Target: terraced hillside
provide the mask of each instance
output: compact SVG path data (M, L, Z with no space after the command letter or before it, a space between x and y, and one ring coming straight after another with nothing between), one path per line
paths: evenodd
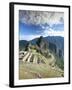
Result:
M46 58L42 55L41 54L34 51L28 51L30 52L24 51L26 52L22 51L20 53L20 59L19 64L20 62L19 66L19 70L20 68L19 73L19 79L29 79L33 78L31 79L36 78L49 78L53 77L51 78L56 77L63 77L64 76L64 72L56 65L55 64L55 58L53 54L49 53L49 56L51 57L47 58Z
M31 44L33 43L27 42L26 46L25 44L24 46L22 42L22 46L19 52L19 79L27 79L42 78L52 78L57 77L55 78L59 77L63 77L64 75L64 66L63 61L65 61L60 59L62 58L58 57L58 56L55 52L54 54L54 50L55 48L52 49L52 50L48 47L49 45L48 41L46 40L41 36L41 37L37 39L36 44Z

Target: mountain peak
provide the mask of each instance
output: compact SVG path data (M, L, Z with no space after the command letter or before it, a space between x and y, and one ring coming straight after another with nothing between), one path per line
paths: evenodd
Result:
M37 42L36 42L39 47L43 49L47 49L48 47L48 43L43 36L40 36L40 38L38 38Z

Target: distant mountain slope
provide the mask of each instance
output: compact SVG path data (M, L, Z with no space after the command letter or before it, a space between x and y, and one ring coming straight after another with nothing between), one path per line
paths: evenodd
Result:
M58 48L63 49L64 49L64 37L58 36L49 36L44 38L46 39L46 40L51 43L55 44Z
M41 45L41 44L44 44L44 41L45 41L46 43L49 43L47 44L49 49L52 50L54 53L56 53L59 57L64 57L64 37L61 37L61 36L47 36L47 37L42 37L42 41L39 44ZM20 49L25 48L27 46L28 43L31 43L32 45L37 45L37 42L40 38L35 38L36 39L30 40L31 41L21 40L19 42ZM45 40L44 40L45 39Z
M24 40L19 40L19 50L24 49L28 43L28 41Z
M55 44L57 48L63 50L64 50L64 37L58 36L48 36L43 38L46 38L44 39L48 41L49 45L49 46L53 44L54 46ZM36 44L36 43L38 39L37 37L36 39L34 39L30 41L32 44Z
M46 37L42 37L45 38L48 42L58 45L56 46L62 49L64 49L64 37L58 36L48 36ZM34 39L30 41L32 44L36 44L36 41L39 39L37 38Z

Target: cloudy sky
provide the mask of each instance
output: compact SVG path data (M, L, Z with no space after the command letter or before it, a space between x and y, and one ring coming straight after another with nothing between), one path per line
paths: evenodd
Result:
M64 38L64 13L62 12L55 12L41 11L35 11L23 10L19 10L19 26L20 40L28 40L28 41L33 39L37 37L44 36L44 37L49 36L63 36Z

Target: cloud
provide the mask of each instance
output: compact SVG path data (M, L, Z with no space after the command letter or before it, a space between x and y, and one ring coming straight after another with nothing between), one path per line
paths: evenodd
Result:
M57 12L43 11L34 11L24 10L20 10L19 13L19 20L23 23L29 24L33 24L37 25L38 24L42 24L49 23L50 25L53 24L60 23L64 23L64 13L62 12Z
M22 24L27 25L24 27L27 27L26 29L30 31L27 32L28 35L26 35L24 34L23 36L24 31L23 31L21 36L20 34L20 40L28 40L28 41L41 36L41 35L45 37L48 36L63 36L64 38L64 13L63 12L59 12L45 11L34 11L24 10L20 10L19 13L19 20ZM28 26L29 26L31 27L28 28Z
M64 37L64 31L55 31L52 29L48 29L50 30L44 30L41 34L29 35L20 35L20 40L28 40L26 41L33 40L31 39L37 38L41 36L45 37L48 36L60 36Z
M43 37L50 36L60 36L64 37L64 31L62 30L61 32L60 30L58 31L52 30L54 29L50 29L48 30L44 30L43 35L45 36Z
M28 41L33 39L36 38L40 37L42 35L20 35L20 40L27 40Z

